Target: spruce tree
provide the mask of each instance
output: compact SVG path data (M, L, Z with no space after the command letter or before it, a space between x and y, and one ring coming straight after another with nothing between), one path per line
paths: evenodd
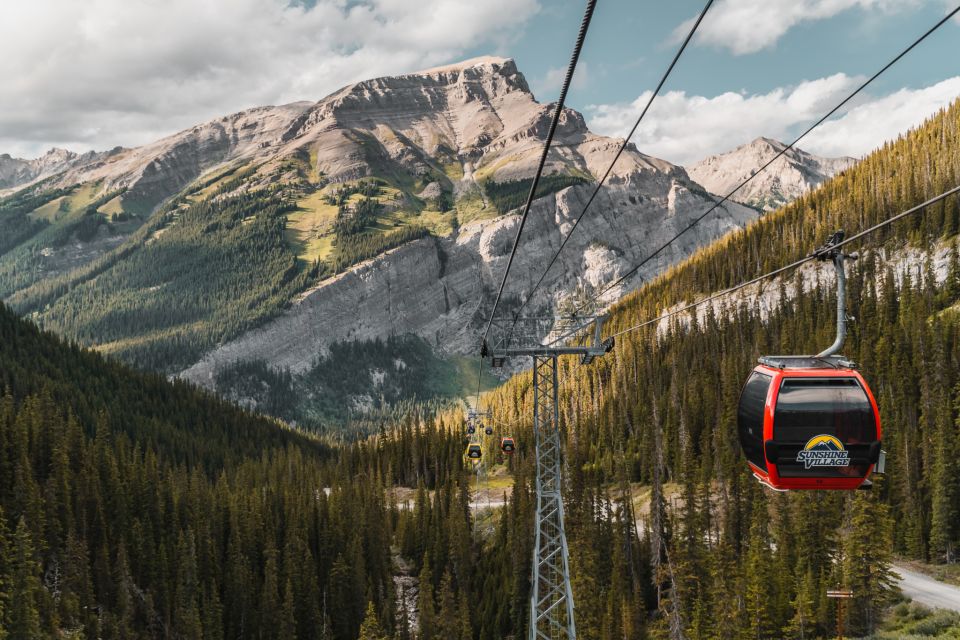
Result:
M758 500L754 505L746 556L745 577L745 624L751 638L760 639L774 637L777 631L775 620L772 618L770 604L773 595L771 591L774 575L774 568L767 524L766 500Z
M188 531L186 535L181 535L177 547L177 572L176 603L174 611L174 629L185 637L202 637L201 613L199 609L200 591L194 539L192 531Z
M380 624L373 605L372 601L368 601L364 618L361 625L358 640L388 640Z
M960 463L958 463L960 432L960 383L953 390L953 406L958 418L954 421L948 408L944 408L939 412L936 426L934 468L931 474L932 483L931 534L931 549L937 560L952 562L956 559L956 546L960 532L960 488L956 479L960 473Z
M288 577L286 581L278 631L278 638L285 640L297 640L297 623L295 615L295 598L293 589L292 580Z
M795 612L785 631L789 637L804 640L816 637L815 613L814 608L816 600L816 585L811 567L807 563L805 568L798 572L796 583L796 595L791 604Z
M8 532L5 515L2 506L0 506L0 640L5 640L8 634L7 615L11 595L12 579L11 572L13 556L12 542Z
M31 536L25 518L21 516L13 536L11 560L11 585L10 610L7 616L7 627L11 638L17 640L38 640L41 636L40 615L39 611L41 586L39 565L36 560Z
M892 522L889 516L889 508L874 497L858 492L850 499L848 521L849 533L844 539L844 554L843 571L847 587L853 591L854 597L849 608L850 630L863 634L872 633L880 622L881 613L896 591L896 580L891 567L891 536Z
M436 629L438 638L455 640L460 635L460 621L456 597L453 590L452 577L449 571L445 571L441 580Z
M424 562L418 580L419 590L417 604L419 631L417 636L418 640L442 640L442 636L438 636L438 632L432 581L432 574L429 561L429 556L424 556Z

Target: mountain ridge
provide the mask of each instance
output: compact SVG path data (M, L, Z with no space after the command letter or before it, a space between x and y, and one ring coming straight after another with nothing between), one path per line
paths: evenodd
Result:
M725 195L738 186L779 153L785 152L767 168L763 174L753 179L735 194L731 198L743 204L765 211L776 209L788 203L837 174L853 166L858 160L849 157L829 158L814 155L795 147L788 149L786 144L771 138L759 137L729 151L709 156L688 167L690 176L713 193Z
M51 177L13 212L0 215L0 225L31 221L33 235L0 257L0 296L47 328L130 361L212 387L225 366L255 360L293 371L304 371L336 341L375 340L412 332L446 355L474 353L489 297L502 271L519 219L513 210L525 197L549 127L553 106L537 102L524 77L510 58L484 58L422 72L355 82L315 102L256 108L215 119L136 149L123 149ZM546 315L572 295L608 283L712 205L712 197L681 168L627 146L596 202L528 308ZM512 280L507 307L532 284L585 203L589 186L609 165L622 141L591 133L580 113L564 108ZM757 212L730 202L639 274L649 278L706 243L755 219ZM635 278L617 292L629 291Z

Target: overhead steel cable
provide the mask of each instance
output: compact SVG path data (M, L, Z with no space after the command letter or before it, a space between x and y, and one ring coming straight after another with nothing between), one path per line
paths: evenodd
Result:
M483 358L481 356L479 359L478 372L477 388L475 408L478 413L481 410L480 403L481 390L482 382Z
M483 343L485 343L495 317L497 308L503 293L507 279L517 251L523 230L527 221L529 214L559 121L562 114L568 90L570 86L596 4L596 0L588 0L587 5L558 100L556 106L540 160L527 198L514 241L513 245L491 313L483 335Z
M653 319L642 322L608 336L615 338L652 324L660 322L666 319L693 309L775 276L796 268L808 262L818 259L817 255L813 254L798 260L767 273L718 292L698 301L660 315ZM960 185L959 185L916 206L902 212L864 230L832 246L832 248L839 248L858 240L909 215L916 213L953 195L960 194Z
M514 325L522 312L544 280L588 210L637 130L642 121L670 75L687 46L695 34L714 0L708 0L669 65L628 134L621 144L609 166L595 187L583 208L564 238L562 242L538 280L514 315Z
M591 302L598 303L605 294L633 275L641 268L671 245L676 240L694 227L711 213L728 201L731 197L771 165L810 133L847 104L865 88L890 68L960 11L960 5L947 14L940 20L868 79L843 100L807 129L756 171L690 223L657 249L619 278L605 287L598 293L593 296ZM581 311L585 306L580 304L575 311Z

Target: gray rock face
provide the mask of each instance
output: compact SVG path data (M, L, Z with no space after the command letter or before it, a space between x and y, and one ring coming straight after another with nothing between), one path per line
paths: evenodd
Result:
M7 154L0 154L0 189L8 189L31 183L53 175L77 165L89 162L102 154L91 152L81 155L64 149L52 148L41 157L29 160L14 158Z
M854 164L856 160L850 157L828 158L813 155L793 147L733 196L733 200L764 211L775 210ZM784 149L786 145L778 141L762 137L726 153L708 157L688 168L690 176L712 193L726 195Z
M302 102L287 105L254 108L214 120L162 139L154 143L133 149L123 149L93 157L89 162L78 163L65 173L57 182L65 185L102 180L102 190L107 191L126 187L128 191L126 196L150 207L177 193L206 171L227 163L245 160L267 159L273 155L284 131L309 107L311 103Z
M513 215L463 226L454 238L418 240L368 262L304 294L286 313L260 328L217 348L180 375L212 389L217 371L238 361L259 359L297 373L309 368L316 353L337 340L364 340L404 333L417 333L441 351L466 354L477 353L481 333L506 262L520 215ZM654 170L634 172L629 179L602 191L530 305L529 312L551 313L556 304L580 287L594 288L612 281L711 205L707 197L681 186L675 179ZM508 296L530 290L589 196L592 187L585 185L567 189L535 202L509 282ZM756 211L735 203L723 208L635 276L608 295L607 302L615 301L620 295L719 236L756 218Z
M512 59L487 57L401 76L354 83L317 102L252 109L214 120L137 149L121 149L72 162L55 180L62 185L97 182L103 191L126 187L125 197L152 206L175 194L202 175L225 165L241 164L256 169L246 187L270 180L289 158L308 159L315 178L335 183L367 176L394 176L410 182L429 175L431 182L419 190L424 199L447 194L456 199L478 194L484 213L467 219L449 237L421 239L376 257L301 294L284 313L259 328L220 345L181 375L211 387L217 371L236 361L262 359L274 366L302 372L331 342L416 333L444 352L474 354L519 223L518 213L494 217L477 183L531 178L537 165L555 106L538 103ZM627 146L597 198L525 312L548 315L578 291L594 291L609 284L712 205L715 200L681 168ZM507 314L529 292L584 206L593 186L585 184L561 190L534 202L499 314ZM544 171L597 179L607 168L622 141L591 134L579 112L565 109ZM730 202L601 301L606 305L699 247L756 218L758 211Z

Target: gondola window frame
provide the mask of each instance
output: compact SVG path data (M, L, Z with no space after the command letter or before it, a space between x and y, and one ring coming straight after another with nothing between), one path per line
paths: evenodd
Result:
M741 391L741 396L738 403L737 424L740 443L748 462L759 469L767 471L767 464L764 452L764 428L770 391L774 377L758 371L754 371L748 379ZM763 385L761 394L759 387L755 390L751 388L752 383L761 379Z

